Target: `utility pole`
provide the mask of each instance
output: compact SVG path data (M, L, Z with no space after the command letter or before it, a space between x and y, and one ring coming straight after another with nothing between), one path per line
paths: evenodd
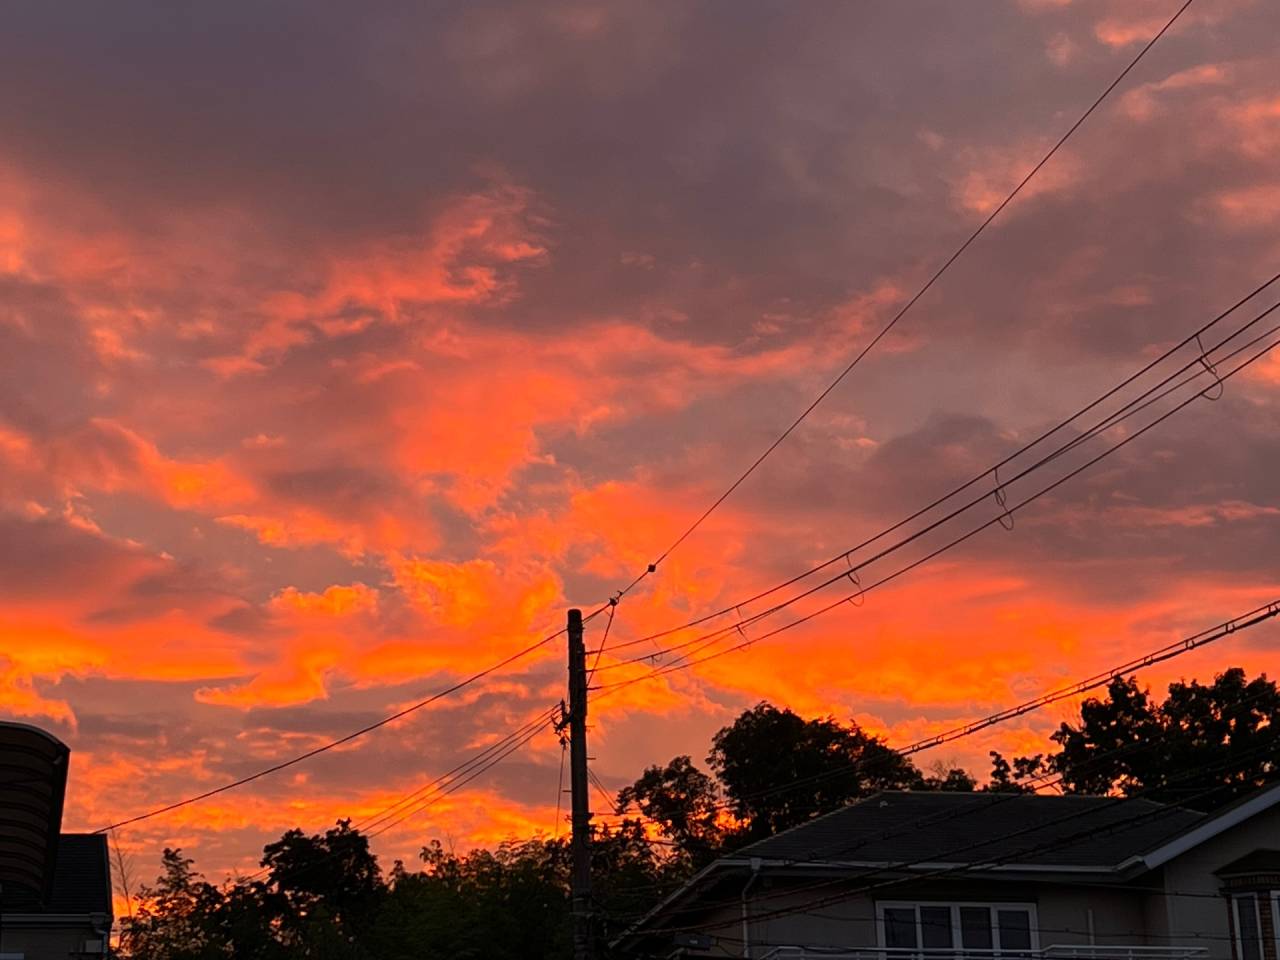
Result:
M571 903L573 923L573 960L594 960L591 899L590 846L590 820L586 733L587 701L586 657L582 614L580 609L571 609L568 613L567 635L568 639L569 711L571 784L572 866Z

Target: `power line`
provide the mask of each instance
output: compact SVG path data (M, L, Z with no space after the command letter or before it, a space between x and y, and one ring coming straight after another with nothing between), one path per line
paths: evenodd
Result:
M921 817L897 829L891 829L853 844L839 848L835 853L839 856L845 856L868 845L908 833L922 825L961 819L980 812L977 808L971 807L955 811L945 811L936 815ZM999 799L992 801L991 806L1013 801L1026 793L1051 788L1062 788L1066 783L1066 775L1059 771L1048 769L1043 772L1018 781L1018 785L1022 792L995 792ZM1093 770L1103 763L1150 749L1151 744L1141 741L1134 741L1091 754L1073 767L1074 772ZM1271 690L1262 690L1243 699L1238 704L1252 703L1271 695ZM1161 783L1145 788L1145 792L1167 791L1167 784ZM788 857L785 862L801 862L812 857L812 853L806 857Z
M588 775L593 785L597 790L605 802L607 809L613 810L615 806L614 799L606 787L592 768L588 768Z
M954 727L941 733L912 742L901 748L892 748L897 756L906 757L974 735L986 729L1106 685L1114 679L1176 658L1280 616L1280 598L1243 612L1222 623L1193 634L1073 683L972 721ZM876 766L878 761L860 759L839 767L791 780L784 784L745 794L736 801L716 803L716 809L730 810L742 801L761 799ZM1042 780L1045 787L1054 774L1046 773L1026 780L1028 785Z
M960 864L853 887L831 896L817 898L790 907L752 915L752 922L775 919L850 899L865 893L891 886L906 884L1006 865L1020 858L1055 850L1084 838L1139 825L1183 809L1179 806L1167 805L1130 818L1094 827L1047 842L1016 850L999 858L989 858L976 863ZM851 877L841 877L819 882L797 890L786 890L756 898L762 900L780 896L793 897L798 893L845 884L862 879L900 872L919 865L947 861L940 859L991 845L991 838L985 839L947 850L931 852L925 859L907 860L873 868ZM1185 772L1172 780L1187 779L1225 769L1235 762L1256 755L1269 755L1274 752L1274 745L1266 744L1219 763ZM1093 815L1097 810L1086 809L1026 827L1008 834L1003 839L1025 835ZM1145 794L1167 787L1161 784L1113 801L1117 806L1143 799ZM1205 799L1234 784L1218 784L1192 796L1190 803ZM661 933L692 932L706 929L706 925L662 927Z
M844 857L869 845L913 833L924 826L964 819L1017 800L1026 794L1021 792L988 792L989 803L982 808L971 804L960 808L917 817L903 824L863 838L853 844L840 847L833 852L835 857ZM1081 769L1091 767L1105 760L1134 751L1145 744L1130 743L1094 754L1080 764ZM1037 783L1042 787L1050 787L1064 778L1050 770L1019 782L1019 786L1030 786ZM812 862L817 855L817 849L806 854L770 859L777 863L790 864ZM882 757L870 760L860 760L848 765L847 769L878 766L890 758ZM708 904L702 904L688 908L672 908L671 913L684 913L701 912ZM753 796L766 796L775 791L757 791ZM733 906L731 902L725 901L711 906ZM1255 694L1247 700L1258 700L1263 694ZM776 897L786 897L789 893L780 891ZM790 783L797 784L809 778L800 778ZM814 886L827 886L825 881ZM771 895L756 899L772 899Z
M95 833L103 833L146 820L194 804L276 773L327 752L366 735L461 690L536 651L565 633L562 629L439 691L418 702L330 742L220 786L132 817L99 828Z
M549 720L558 707L550 707L462 763L408 794L360 823L361 830L373 827L395 815L398 810L410 804L439 785L468 772L488 759L491 755L500 751L507 745L527 732L535 732Z
M616 596L623 596L649 575L711 516L736 490L790 435L879 343L965 252L1120 84L1191 5L1194 0L1185 0L1171 17L1002 201L976 228L838 375L801 413L665 551Z
M519 747L527 744L559 707L550 707L461 763L371 815L353 824L352 829L363 832L371 838L432 805L440 799L486 772L511 753L503 749L520 739ZM287 874L291 877L335 858L338 854L332 853L316 861L309 863ZM272 872L271 868L265 868L243 879L247 883L252 883ZM396 814L411 804L412 809L396 820ZM388 824L383 830L368 832L371 827Z
M998 858L989 858L977 864L966 864L941 868L903 877L894 877L812 902L809 906L836 903L865 892L947 876L967 873L976 868L987 869L1011 864L1020 858L1054 851L1083 839L1114 832L1118 829L1137 826L1169 816L1183 807L1167 805L1100 827L1089 827L1070 835L1020 849ZM904 861L885 867L876 868L863 874L863 878L899 871L931 862L940 862L934 857L948 857L990 845L990 838L929 856L925 859ZM1081 810L1050 821L1025 827L1006 835L1003 839L1035 833L1051 826L1086 818L1096 811ZM1219 784L1193 795L1192 801L1203 800L1233 785ZM774 919L807 909L803 904L793 909L782 909L752 919ZM1114 805L1119 806L1145 799L1141 794L1149 792L1144 790L1137 794L1114 799ZM1194 776L1222 768L1224 763L1187 773ZM1256 754L1274 750L1271 745L1250 752ZM814 885L810 889L847 881L843 880Z
M732 613L806 579L812 575L836 564L920 518L986 478L997 476L999 471L1121 392L1193 342L1200 348L1197 354L1176 371L1085 432L1078 434L1067 447L1036 463L1036 468L1091 434L1114 424L1109 422L1182 372L1201 365L1201 358L1214 351L1258 322L1265 314L1257 317L1205 352L1201 337L1280 279L1280 273L1276 273L1233 304L1101 395L1005 457L908 516L850 548L785 581L682 624L615 645L615 651L651 642Z
M499 754L486 761L483 766L470 772L465 777L452 781L435 795L419 803L413 808L369 833L369 838L374 838L401 824L408 819L474 780L505 759L520 750L534 739L540 731L540 728L535 728L513 743Z
M884 950L875 946L844 948L793 940L773 940L752 938L751 946L814 951L803 958L827 957L831 960L844 960L876 953L883 954ZM1197 933L1193 934L1159 934L1131 931L1109 931L1106 935L1126 942L1147 938L1182 941L1189 940L1228 943L1234 943L1235 939L1229 935ZM1065 935L1087 937L1091 931L1069 927L1050 927L1035 925L1022 928L1037 934ZM875 926L879 921L873 917L849 917L832 914L816 914L809 914L824 920ZM740 945L747 943L739 936L718 932L713 935L717 943ZM928 921L921 918L916 921L923 927L935 926L948 930L952 929L950 921ZM937 948L940 955L962 956L973 952L957 948ZM1006 949L1002 953L1014 956L1031 956L1033 951L1018 951ZM1195 894L1222 902L1221 894ZM916 956L930 957L929 948L914 951ZM1130 948L1116 945L1115 953L1122 954ZM793 960L789 955L778 955L778 960Z
M957 726L938 734L918 740L894 751L903 756L909 756L971 736L989 728L1062 701L1102 687L1119 677L1174 659L1274 618L1280 615L1280 597L1237 615L1221 624L1184 638L1071 684L976 720ZM748 799L757 799L848 772L838 771L818 774L792 781L782 788L752 794Z
M837 849L833 856L844 857L870 844L909 834L923 826L960 819L989 811L991 807L1014 801L1024 794L1020 792L999 792L986 807L969 806L918 817L904 824L864 838L854 844ZM1149 657L1198 640L1200 645L1211 641L1209 634L1229 635L1244 627L1243 621L1255 612L1268 610L1270 604L1245 613L1221 626L1152 652ZM1147 748L1149 743L1131 742L1094 753L1076 766L1080 770L1091 768L1103 762ZM1020 787L1042 789L1062 784L1066 777L1054 771L1049 770L1018 782ZM746 795L743 799L757 799L799 785L825 778L821 775L795 779L780 787L758 791ZM829 775L837 775L863 768L875 767L887 761L888 756L869 759L860 759L837 770L829 771ZM804 855L795 855L779 859L780 863L801 863L813 860L816 850ZM669 912L674 914L700 912L706 907L706 903L684 909L673 907ZM1244 698L1239 705L1255 702L1269 695L1270 691L1263 690ZM1118 676L1139 661L1132 661L1113 669ZM1167 783L1153 785L1140 793L1169 789ZM1274 747L1262 746L1246 753L1269 753ZM726 902L722 906L736 907L738 901ZM716 804L716 808L725 809L730 804ZM777 895L784 897L791 895L784 890ZM1173 777L1174 782L1188 775ZM767 895L759 899L772 899ZM815 886L826 886L825 882Z
M353 828L365 833L366 839L373 839L385 833L455 792L485 773L509 756L526 746L540 731L535 729L521 737L500 753L470 771L467 775L453 778L432 796L425 799L406 812L374 830L367 832L365 827L357 826ZM333 852L317 861L309 862L292 871L284 875L293 878L334 859L341 854ZM265 868L247 878L244 882L251 883L273 872L271 868Z
M609 601L608 614L609 614L600 644L595 653L595 658L591 668L587 675L587 683L589 684L599 665L600 660L608 645L609 635L614 621L619 599L615 597Z
M982 523L951 541L872 583L859 586L857 591L813 611L797 619L754 638L747 638L743 627L790 606L797 601L846 578L848 574L843 573L799 595L739 624L713 632L698 640L716 639L737 630L744 638L742 642L706 655L652 670L645 675L597 687L601 691L619 690L633 684L686 669L743 649L799 626L846 603L858 602L869 591L892 581L944 553L1000 521L1006 513L1011 515L1127 445L1187 406L1203 394L1197 393L1183 400L1157 418L1012 507L1006 506L1003 513ZM1224 382L1264 356L1278 345L1278 341L1270 344L1224 374L1214 374L1218 382ZM895 546L858 565L864 566L896 550ZM1277 331L1273 330L1252 341L1251 345ZM632 662L642 662L653 657L643 657Z

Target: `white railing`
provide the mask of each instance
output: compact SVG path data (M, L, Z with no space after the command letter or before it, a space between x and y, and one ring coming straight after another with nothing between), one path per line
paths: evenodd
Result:
M760 960L1204 960L1209 951L1204 947L1143 946L1102 944L1068 945L1055 944L1039 950L971 950L947 948L920 949L906 948L869 948L780 946L761 955Z
M1196 960L1207 956L1208 947L1143 946L1115 945L1052 945L1042 949L1041 954L1045 960Z

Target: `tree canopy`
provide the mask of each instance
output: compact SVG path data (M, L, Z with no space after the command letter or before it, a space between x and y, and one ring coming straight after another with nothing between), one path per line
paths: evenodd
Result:
M385 879L363 835L341 820L333 829L312 836L293 829L263 849L264 878L232 880L218 887L207 882L179 850L165 850L160 879L140 891L138 913L122 924L121 955L139 960L208 960L231 957L264 960L305 957L323 960L512 960L566 956L570 945L569 880L570 853L567 839L535 838L457 854L433 842L422 848L418 870L397 862ZM616 829L596 830L592 845L593 893L601 907L599 937L612 937L686 876L681 864L650 843L637 820Z
M1167 698L1157 704L1133 677L1113 679L1104 698L1084 701L1079 724L1063 723L1052 739L1061 749L1047 758L1051 768L1061 774L1065 786L1074 793L1139 793L1156 801L1181 803L1208 811L1280 778L1280 691L1263 674L1249 681L1243 669L1234 667L1216 676L1211 684L1183 680L1169 685Z

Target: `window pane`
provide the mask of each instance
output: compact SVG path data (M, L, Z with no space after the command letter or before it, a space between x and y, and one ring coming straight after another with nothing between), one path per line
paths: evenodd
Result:
M891 948L917 948L915 908L885 908L884 915L885 937L885 946Z
M1002 955L1017 955L1021 952L1031 950L1030 914L1023 910L997 910L1000 948Z
M920 917L922 945L926 948L949 948L953 947L951 908L946 906L920 906Z
M960 907L961 923L962 945L965 950L990 950L993 946L990 909L985 907Z
M1261 954L1258 930L1258 917L1256 900L1252 895L1236 897L1237 914L1239 926L1237 933L1239 940L1242 960L1261 960Z

